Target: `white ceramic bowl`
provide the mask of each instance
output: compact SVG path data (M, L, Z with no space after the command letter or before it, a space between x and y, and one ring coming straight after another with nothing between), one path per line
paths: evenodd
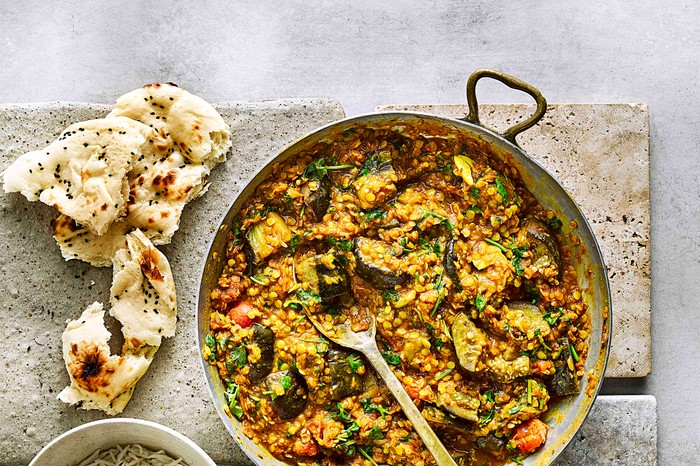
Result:
M109 449L119 444L123 445L137 443L152 450L164 450L169 455L175 458L181 458L188 464L192 466L216 466L209 456L198 446L188 438L174 430L156 423L137 419L125 418L116 418L97 421L85 424L72 429L57 437L42 449L28 466L76 466L82 461L98 449Z

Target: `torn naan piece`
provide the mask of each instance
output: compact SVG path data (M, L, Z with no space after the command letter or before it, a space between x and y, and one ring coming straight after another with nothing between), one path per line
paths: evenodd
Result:
M43 149L24 154L5 170L3 177L5 192L20 192L31 201L40 200L68 216L97 235L103 234L113 222L126 213L129 188L127 174L132 169L132 163L141 156L142 147L146 141L155 138L153 130L144 124L125 117L112 117L75 123L67 128L59 138Z
M112 257L117 250L126 247L126 233L133 228L123 220L112 223L104 234L99 236L93 233L86 228L79 225L71 218L65 215L61 215L51 222L54 237L60 248L62 255L66 260L79 259L98 267L112 266Z
M159 347L162 337L172 337L175 333L177 309L175 284L169 264L165 256L153 246L144 233L137 229L126 236L127 248L116 251L113 260L113 281L111 291L111 315L121 323L124 340L123 352L148 350L148 347Z
M79 259L97 266L110 266L112 252L123 244L121 236L135 228L140 229L156 245L169 244L178 227L184 206L206 192L208 175L213 167L224 160L231 145L230 129L215 109L205 101L172 84L154 83L126 94L119 99L110 117L125 116L139 121L155 130L143 148L141 155L134 160L128 176L128 192L127 211L122 224L114 223L100 236L84 231L76 232L70 230L68 221L62 220L63 227L57 230L54 226L54 237L60 246L65 260ZM80 242L72 241L76 235L80 235Z
M134 386L147 370L152 359L142 354L128 352L121 356L111 355L108 342L112 334L104 326L104 311L101 303L95 302L88 307L77 320L70 321L63 335L63 356L70 378L71 384L59 393L58 399L69 404L80 404L83 409L99 409L110 415L118 414L123 410L131 396Z
M206 101L171 83L153 83L123 95L118 99L114 109L107 116L126 116L151 127L161 136L155 147L162 154L178 150L189 162L206 164L210 168L225 160L226 154L231 145L230 130L218 112Z

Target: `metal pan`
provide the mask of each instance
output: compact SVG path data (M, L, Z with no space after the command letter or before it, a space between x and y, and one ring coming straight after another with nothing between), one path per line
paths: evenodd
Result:
M545 446L525 460L524 465L551 464L570 441L585 419L601 386L608 356L612 316L610 293L606 270L600 248L587 221L574 201L550 173L529 157L516 142L516 136L536 124L546 113L547 103L538 90L526 83L503 73L481 69L472 74L467 83L468 116L463 120L446 118L423 113L393 112L367 114L338 121L317 129L288 146L270 160L247 184L228 209L213 239L203 267L199 293L198 316L198 344L201 349L209 329L209 297L223 268L222 258L227 234L236 214L253 193L257 186L272 172L273 164L284 161L326 139L331 139L349 128L363 127L399 129L403 131L419 131L423 134L446 137L459 133L479 141L484 149L507 160L518 169L525 185L545 208L553 210L559 218L568 220L563 227L563 237L573 250L574 263L590 314L592 328L589 353L579 395L562 398L551 406L544 419L549 424L550 430ZM476 83L484 77L495 79L510 87L527 93L533 97L537 105L534 114L522 122L499 134L484 127L479 121ZM202 358L202 365L216 409L231 435L252 461L259 465L285 465L265 450L243 435L241 423L228 415L224 388L217 373Z

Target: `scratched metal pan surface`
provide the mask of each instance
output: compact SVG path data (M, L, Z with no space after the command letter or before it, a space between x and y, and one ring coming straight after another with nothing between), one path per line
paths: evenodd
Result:
M374 113L341 120L319 128L288 146L270 160L247 184L224 215L212 241L202 271L198 302L197 335L199 348L203 348L205 335L209 332L210 292L215 288L223 266L222 259L227 235L236 215L260 183L269 176L275 163L282 162L312 147L319 142L332 139L348 129L364 127L413 131L420 127L421 133L430 136L449 137L458 133L480 141L493 153L506 159L518 169L525 185L545 208L553 210L559 218L565 219L561 237L574 251L573 260L590 314L592 329L589 339L590 348L579 395L562 398L551 405L544 418L550 429L546 445L524 461L524 465L547 465L552 463L571 440L585 419L600 389L608 357L612 316L610 293L606 270L600 248L590 226L575 202L553 176L528 156L514 141L517 134L536 124L546 111L546 102L535 88L511 76L489 70L479 70L470 77L467 86L467 98L471 113L463 120L451 119L428 114L405 112ZM479 122L475 89L477 81L484 77L498 80L511 87L526 92L535 98L538 108L531 117L501 134L485 129ZM216 371L201 358L202 366L216 410L232 437L253 462L261 466L286 465L243 434L241 422L229 415L224 387Z

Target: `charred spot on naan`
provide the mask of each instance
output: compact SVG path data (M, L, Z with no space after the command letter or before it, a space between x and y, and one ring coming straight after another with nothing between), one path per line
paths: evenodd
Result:
M108 356L104 354L103 349L98 346L93 344L89 344L82 347L75 343L71 343L71 351L72 360L68 365L69 371L75 382L81 389L93 392L99 391L99 389L109 385L108 378L115 372L115 368L109 364Z
M157 263L158 257L156 253L153 248L148 248L142 252L140 259L140 268L143 274L147 277L152 280L163 281L164 279L162 274L158 267Z

